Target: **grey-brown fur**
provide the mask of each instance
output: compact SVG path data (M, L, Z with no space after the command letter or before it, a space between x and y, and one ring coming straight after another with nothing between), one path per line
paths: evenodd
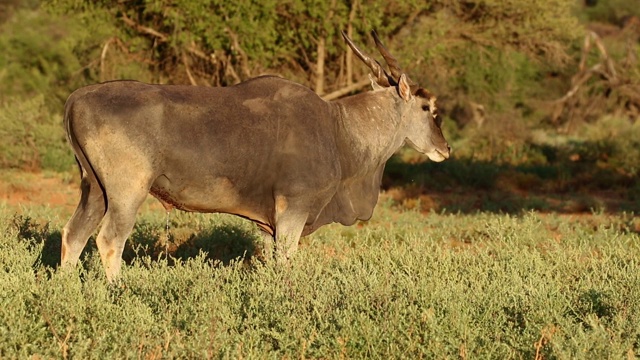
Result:
M259 77L231 87L217 88L186 86L151 85L133 81L117 81L88 86L75 91L67 100L64 119L68 137L82 171L80 204L63 230L62 265L76 263L89 236L102 221L97 243L109 281L119 274L122 250L134 224L137 210L149 192L169 208L174 207L186 211L231 213L254 221L264 232L268 254L275 238L276 257L284 261L295 252L300 236L311 233L321 226L333 222L351 225L357 220L369 220L376 205L384 164L405 141L437 162L449 157L449 149L435 117L435 98L423 89L411 90L405 75L395 80L398 85L384 86L372 81L375 90L328 103L302 85L274 76Z

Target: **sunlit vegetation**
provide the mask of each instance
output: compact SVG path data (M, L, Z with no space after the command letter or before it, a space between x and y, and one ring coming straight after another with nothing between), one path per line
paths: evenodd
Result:
M0 269L0 358L424 358L631 359L640 356L640 89L640 7L627 0L328 1L112 0L10 0L0 3ZM302 83L328 99L368 90L367 69L347 51L338 31L343 30L376 57L369 30L375 29L410 76L437 95L444 133L453 147L452 159L436 164L405 148L386 165L381 201L372 220L349 227L330 225L301 240L301 250L287 269L263 265L259 258L260 243L251 224L234 216L173 213L168 217L158 206L145 203L124 253L125 267L119 284L108 285L92 238L78 270L59 270L61 230L71 210L68 199L78 183L74 159L62 127L62 107L67 96L81 85L117 79L134 79L153 83L229 86L261 74L275 74ZM37 196L40 187L53 184L61 194Z
M52 209L36 208L18 215L6 207L1 210L0 258L2 293L0 311L0 354L4 358L134 358L443 358L633 358L640 350L640 223L632 215L550 216L527 213L520 216L481 214L429 214L389 209L389 203L379 207L372 221L352 228L329 226L302 240L301 251L288 268L265 266L255 259L256 239L250 223L230 216L172 214L168 239L163 210L147 212L139 220L125 254L127 263L120 284L108 286L93 241L89 246L79 271L54 271L59 254L61 220Z

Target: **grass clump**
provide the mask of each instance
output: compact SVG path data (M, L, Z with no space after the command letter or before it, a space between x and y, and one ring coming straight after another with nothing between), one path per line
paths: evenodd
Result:
M64 271L45 265L43 251L57 252L46 243L59 240L60 219L35 208L17 218L5 207L0 222L6 230L0 238L3 298L0 313L0 354L4 357L64 357L87 358L121 357L208 358L432 358L451 357L474 358L618 358L640 354L640 286L639 269L640 241L633 217L596 214L588 218L555 217L529 213L518 216L483 214L460 215L394 211L386 205L379 208L373 220L355 227L329 226L302 240L300 251L288 267L265 266L252 259L252 253L224 263L225 236L210 236L201 231L208 228L231 229L252 244L251 225L244 221L222 216L182 214L171 221L172 228L182 234L173 238L176 247L190 246L190 255L170 260L147 253L133 254L118 286L107 286L96 251L89 249L79 271ZM160 213L146 212L137 228L154 229L160 242L166 219ZM189 240L201 235L200 242Z

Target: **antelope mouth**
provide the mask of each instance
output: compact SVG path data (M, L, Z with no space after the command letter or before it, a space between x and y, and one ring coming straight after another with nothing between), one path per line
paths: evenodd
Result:
M450 151L448 150L445 152L436 149L428 153L427 154L427 155L431 161L437 162L441 162L449 158L450 156Z

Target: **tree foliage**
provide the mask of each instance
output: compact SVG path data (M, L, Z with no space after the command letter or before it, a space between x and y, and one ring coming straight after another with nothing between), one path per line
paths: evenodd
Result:
M411 78L438 94L440 114L456 122L445 121L447 136L475 141L465 132L466 124L505 126L501 131L480 131L481 142L506 143L504 137L519 141L526 139L529 127L547 123L558 126L582 114L571 109L585 109L584 104L607 104L602 111L589 112L589 119L597 119L621 106L628 106L630 114L638 114L634 92L627 96L627 89L638 89L638 64L629 60L629 66L616 66L619 80L615 88L599 81L595 75L561 111L548 104L570 92L583 57L584 21L636 16L638 11L623 1L599 2L596 7L580 8L575 0L328 0L236 0L12 0L0 5L0 106L16 107L17 100L41 95L48 111L59 114L67 95L82 85L116 79L135 79L148 82L226 86L266 73L279 75L306 85L325 96L332 97L366 88L368 70L346 47L339 33L343 29L364 49L380 60L369 33L374 28ZM623 57L631 59L640 57L640 43L632 35L619 50L613 49L608 53L614 62ZM589 55L585 61L588 70L602 59ZM616 101L606 98L613 88ZM496 139L483 139L486 132Z
M102 48L106 54L100 61L109 63L117 51L133 62L144 62L157 81L211 85L228 85L265 72L278 73L305 83L332 90L352 81L347 75L346 50L338 31L347 30L358 43L369 44L368 31L374 28L387 39L394 51L398 47L403 63L409 64L418 77L434 64L439 66L438 72L449 73L459 71L475 62L482 61L483 54L497 53L506 48L555 64L568 61L567 45L576 39L580 28L571 11L574 2L569 0L531 1L524 0L498 1L441 1L335 0L327 1L307 0L263 1L243 0L231 2L216 0L149 0L127 1L103 0L96 2L69 0L48 0L47 9L60 15L87 19L87 14L106 13L105 25L111 28L112 36L99 39L88 47ZM463 81L459 87L472 87L468 91L483 90ZM116 71L100 75L109 78L121 77ZM502 63L506 61L490 57L487 62ZM359 74L364 70L356 65Z

